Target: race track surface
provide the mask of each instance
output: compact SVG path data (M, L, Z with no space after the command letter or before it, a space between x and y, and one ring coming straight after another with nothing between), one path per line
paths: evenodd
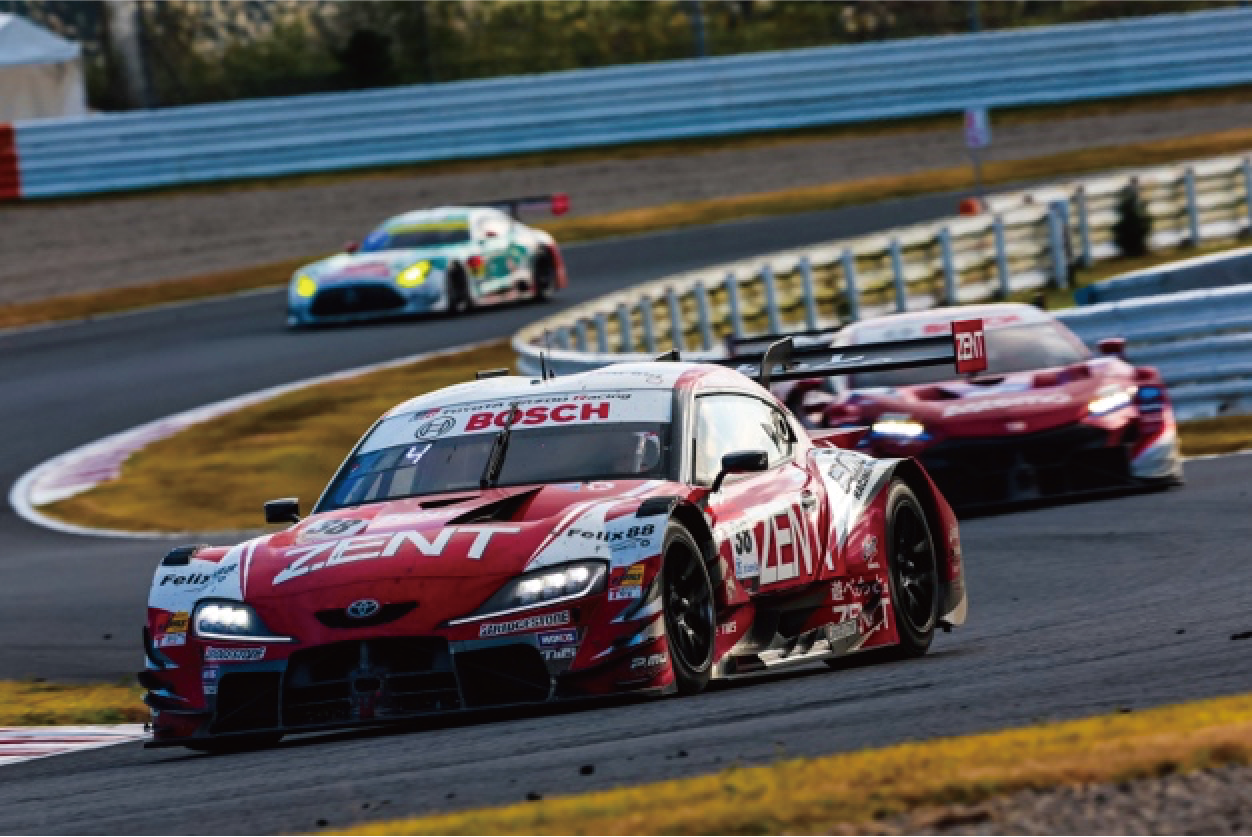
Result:
M923 660L829 671L823 666L718 688L694 698L618 703L557 711L484 715L412 728L299 737L265 752L213 757L130 745L0 768L0 833L233 833L306 831L384 817L501 803L714 771L724 767L995 728L1245 691L1252 686L1252 641L1230 638L1252 629L1252 516L1249 512L1252 455L1189 463L1183 489L983 518L962 525L972 612L966 628L938 638L933 654ZM0 479L6 486L37 462L84 442L178 410L284 381L405 354L509 333L538 312L528 307L481 313L466 321L443 320L289 335L282 331L279 295L262 294L84 324L1 336ZM31 527L5 508L0 521L0 677L115 678L131 675L140 663L138 636L147 584L163 545L60 535ZM737 224L574 248L569 255L575 288L562 305L697 264L913 221L951 209L951 196L804 217Z

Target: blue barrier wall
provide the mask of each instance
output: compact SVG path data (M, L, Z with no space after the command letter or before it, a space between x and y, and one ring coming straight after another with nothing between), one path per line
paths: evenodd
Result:
M661 63L490 80L250 101L17 124L16 134L23 198L83 194L219 180L672 139L757 132L954 112L970 106L1024 106L1252 83L1252 10L1234 9L1150 18Z

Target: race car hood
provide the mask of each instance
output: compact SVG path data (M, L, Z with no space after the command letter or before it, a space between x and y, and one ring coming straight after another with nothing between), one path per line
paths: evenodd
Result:
M407 585L426 587L431 580L444 580L461 588L485 581L488 587L532 569L572 560L600 558L610 562L622 557L624 539L612 537L616 531L629 531L641 502L649 496L682 492L681 486L655 481L612 481L512 487L438 495L363 506L313 516L290 528L257 542L243 571L245 600L276 596L286 597L347 586L377 590L383 584L399 595ZM636 538L630 541L637 548L647 547Z
M1087 416L1090 402L1110 389L1129 385L1134 372L1118 361L1101 358L1061 368L1032 371L884 390L869 390L850 393L844 401L868 420L889 414L912 419L947 436L975 436L998 435L1005 431L1006 422L1011 422L1013 433L1038 432L1074 423Z
M306 274L320 283L339 282L382 281L390 280L403 271L423 261L427 261L435 268L445 268L449 262L467 254L467 246L449 246L351 254L342 253L308 265L297 272Z

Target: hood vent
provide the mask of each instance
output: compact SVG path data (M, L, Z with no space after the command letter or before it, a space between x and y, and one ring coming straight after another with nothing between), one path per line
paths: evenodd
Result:
M446 525L455 525L476 524L498 522L513 522L521 510L541 489L535 488L485 504L449 520Z
M424 510L441 508L466 502L477 499L477 495L466 495L457 497L443 498L422 502L420 503L420 507Z

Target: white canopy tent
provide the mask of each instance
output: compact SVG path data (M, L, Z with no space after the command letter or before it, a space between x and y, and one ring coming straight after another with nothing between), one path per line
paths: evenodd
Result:
M80 46L39 27L23 18L8 14L0 14L0 123L29 119L83 115L87 112Z

